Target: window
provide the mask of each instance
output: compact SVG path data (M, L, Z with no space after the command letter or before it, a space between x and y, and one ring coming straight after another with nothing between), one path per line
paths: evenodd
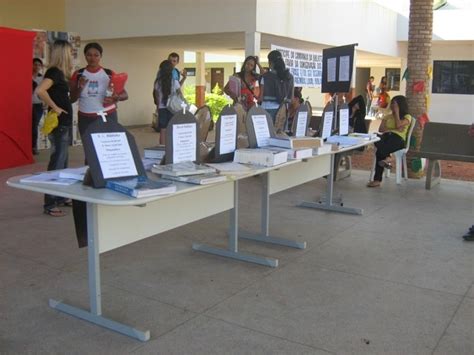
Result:
M189 68L185 68L188 77L192 77L196 76L196 70L195 68L187 67Z
M387 79L387 84L388 90L393 91L399 91L400 89L400 75L401 71L400 68L386 68L385 71L385 75Z
M432 91L432 93L447 94L461 94L474 95L474 61L434 61Z

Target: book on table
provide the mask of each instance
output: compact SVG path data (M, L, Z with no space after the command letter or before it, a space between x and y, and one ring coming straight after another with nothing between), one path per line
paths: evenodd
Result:
M248 174L252 172L252 168L249 167L245 165L234 162L225 162L221 163L209 163L205 164L215 169L220 174L231 176L235 176Z
M62 178L59 177L59 171L50 171L52 172L47 172L35 174L22 178L18 181L21 183L32 183L50 185L57 185L68 186L78 182L78 179Z
M336 136L332 136L328 137L326 142L331 144L335 144L339 146L341 148L348 147L362 143L365 140L362 138L345 136L341 136L335 135Z
M142 176L132 178L108 180L106 183L106 188L135 198L157 196L170 194L176 192L176 186L171 181L161 180L152 180Z
M322 138L316 137L270 137L269 140L269 146L275 146L285 148L295 149L302 148L316 148L322 146L323 142Z
M154 173L163 175L180 176L194 175L205 174L216 173L215 169L204 165L200 165L190 161L188 162L183 162L174 164L158 165L154 165L152 169L153 174Z
M79 181L83 181L88 168L88 166L81 166L83 167L73 168L69 168L63 169L59 171L59 178L70 179L78 180Z
M313 148L313 155L320 155L329 153L333 150L333 146L334 145L325 143L321 147L315 148Z
M362 139L366 140L370 140L376 138L376 133L360 133L354 132L349 134L349 137L353 137Z
M144 148L144 158L155 159L161 159L164 157L165 153L165 146L163 145L160 145L156 146Z
M282 164L288 161L288 153L284 151L280 152L274 151L270 149L262 148L258 148L256 149L236 149L234 156L234 162L244 164L248 164L261 166L270 167Z
M152 167L155 165L159 165L161 161L161 159L145 158L143 158L142 161L144 167L146 171L151 171Z
M179 176L163 175L163 178L166 179L182 182L199 185L206 185L224 181L228 178L224 175L220 175L215 173L210 174L194 175L183 176Z
M313 156L313 150L314 149L310 148L292 149L288 148L274 147L270 146L264 148L267 149L278 152L286 152L288 156L288 160L303 159L305 159Z

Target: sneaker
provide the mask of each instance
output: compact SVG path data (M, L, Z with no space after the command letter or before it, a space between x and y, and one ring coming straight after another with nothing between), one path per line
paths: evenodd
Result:
M373 180L375 181L370 181L366 186L371 188L374 187L378 187L382 184L381 183L380 181L377 181Z
M472 232L468 232L465 236L464 234L463 238L466 242L467 241L474 241L474 231L470 231Z

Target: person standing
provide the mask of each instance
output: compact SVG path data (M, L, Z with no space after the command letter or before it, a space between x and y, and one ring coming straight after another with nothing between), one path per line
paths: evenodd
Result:
M84 53L87 64L87 66L74 72L70 81L71 97L71 102L79 101L78 124L78 129L82 138L88 126L96 120L101 117L99 113L106 112L106 119L113 122L118 122L117 109L117 102L128 100L128 95L126 91L119 93L114 92L111 79L114 74L112 70L104 68L100 65L103 52L102 46L99 43L93 42L87 44L84 49Z
M466 241L473 242L474 240L474 225L472 225L469 229L467 233L463 236L463 239ZM474 138L474 123L472 123L468 131L468 134L472 137Z
M43 115L43 103L36 93L37 88L43 79L42 71L43 69L43 62L38 58L33 58L33 70L32 83L33 87L32 104L32 153L37 156L38 152L37 148L38 130L38 126L41 119Z
M177 66L179 64L180 58L179 54L173 52L169 54L168 59L172 64L173 68L173 79L178 81L178 82L181 88L183 84L187 77L187 73L184 69L180 72Z
M261 67L256 56L248 56L242 65L240 72L233 75L239 79L240 79L240 93L236 93L231 90L229 81L224 88L224 92L234 100L234 103L241 102L243 107L247 111L253 106L258 99L260 92L259 82L260 76L256 71L256 68L259 67L260 72L262 71Z
M370 111L372 100L374 96L375 87L374 80L375 80L373 76L370 76L370 77L366 85L366 112L369 113Z
M154 88L154 97L158 107L158 115L160 134L159 142L162 146L166 144L166 129L170 120L173 116L173 114L167 107L168 98L169 98L172 92L180 91L180 84L173 74L175 68L170 60L166 60L160 63L157 79L155 79Z
M48 138L51 143L51 153L47 171L67 168L68 162L68 149L70 141L70 131L72 124L72 107L69 97L69 89L68 82L73 68L72 47L69 42L62 40L56 40L52 46L49 67L37 89L37 94L48 106L52 110L58 114L58 126L49 134ZM44 213L54 217L61 217L67 215L58 207L70 203L67 199L46 194L44 198Z
M273 123L275 123L276 115L281 104L284 103L290 103L293 98L294 86L294 81L293 76L286 67L285 63L280 52L276 50L272 50L267 56L270 69L263 74L260 85L261 85L260 92L260 101L262 106L270 115L272 117Z

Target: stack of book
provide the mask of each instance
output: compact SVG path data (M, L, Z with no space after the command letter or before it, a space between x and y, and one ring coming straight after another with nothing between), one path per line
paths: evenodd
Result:
M269 148L260 148L258 149L236 149L234 156L234 162L244 164L248 164L261 166L270 167L282 164L288 161L288 153L285 151L276 151Z
M276 147L270 146L265 148L276 152L286 152L288 156L288 160L304 159L309 158L313 156L313 149L311 148L292 149L286 148Z
M64 179L71 179L79 181L83 181L88 168L88 166L81 166L83 167L75 168L69 168L63 169L59 171L59 178Z
M161 180L157 181L148 179L145 177L137 177L133 178L127 179L122 179L108 180L105 187L114 191L122 193L135 198L147 197L171 194L176 191L176 186L170 181L165 181Z
M317 148L322 146L324 142L323 142L322 138L316 137L274 137L269 139L269 146L275 146L285 148L293 149L310 148Z
M182 162L182 163L162 165L156 165L152 168L152 172L160 175L166 179L200 185L205 185L219 182L227 180L226 176L217 174L216 169L207 166L196 164L192 162Z
M144 148L144 158L153 159L157 159L161 160L164 157L165 153L165 146L163 145L157 145L159 146L147 147L149 148Z

